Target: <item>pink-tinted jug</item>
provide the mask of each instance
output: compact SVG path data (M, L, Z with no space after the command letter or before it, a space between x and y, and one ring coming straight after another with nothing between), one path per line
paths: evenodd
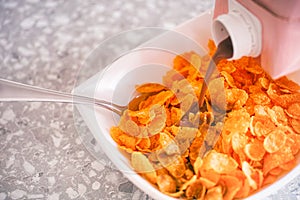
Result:
M262 67L275 79L285 75L300 73L300 0L215 0L214 18L212 30L213 39L217 44L230 35L233 47L233 55L232 59L237 59L243 56L261 56ZM295 80L299 82L300 80Z

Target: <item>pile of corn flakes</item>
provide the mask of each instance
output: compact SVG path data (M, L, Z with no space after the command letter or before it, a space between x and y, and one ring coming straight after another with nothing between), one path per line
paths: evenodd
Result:
M198 100L200 90L204 81L204 73L207 68L211 55L216 49L211 40L209 46L211 50L210 55L201 57L195 53L191 52L175 56L173 68L163 78L163 85L155 83L146 83L135 88L142 95L123 113L117 126L111 128L111 136L121 149L130 154L132 167L162 192L170 196L185 199L234 199L247 197L264 186L273 182L282 174L292 169L296 164L296 156L299 152L300 144L300 86L284 77L274 81L260 67L258 59L247 57L231 61L223 60L217 66L219 73L215 75L210 84L220 95L212 95L212 89L207 92L204 106L200 108ZM223 98L226 104L221 103Z

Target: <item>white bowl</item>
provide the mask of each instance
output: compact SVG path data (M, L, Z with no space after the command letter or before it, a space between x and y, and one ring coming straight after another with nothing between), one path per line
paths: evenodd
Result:
M175 54L182 53L193 50L199 54L203 54L207 45L208 40L211 39L210 29L211 25L212 13L209 11L199 16L194 18L179 26L175 30L179 33L184 34L190 41L183 42L185 39L181 34L167 33L155 38L143 45L139 48L129 52L118 59L103 71L96 74L88 80L78 86L75 90L77 94L92 96L119 104L124 105L128 102L132 95L135 85L147 82L162 82L161 78L171 65ZM169 200L174 199L162 193L139 175L132 169L128 157L118 149L116 144L111 137L109 132L110 128L118 123L118 117L110 112L102 109L95 109L81 105L76 105L79 112L95 138L100 144L102 149L119 170L134 184L154 199L160 199ZM260 190L246 199L251 200L263 199L269 195L275 192L290 181L300 173L300 164L291 171L280 178L275 183ZM181 41L179 46L175 41ZM135 76L137 72L140 76Z

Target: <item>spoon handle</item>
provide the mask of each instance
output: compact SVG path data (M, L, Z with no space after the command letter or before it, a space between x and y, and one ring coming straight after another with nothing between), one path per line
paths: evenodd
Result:
M0 78L0 102L18 102L22 101L31 102L52 102L84 104L96 105L105 108L114 112L120 115L126 107L120 106L107 101L96 99L89 97L71 94L72 93L65 93L38 87L24 84L4 79Z
M73 97L74 95L47 89L33 86L20 83L0 78L0 101L4 101L8 102L15 101L26 101L33 102L37 101L56 102L64 102L69 103L73 102Z

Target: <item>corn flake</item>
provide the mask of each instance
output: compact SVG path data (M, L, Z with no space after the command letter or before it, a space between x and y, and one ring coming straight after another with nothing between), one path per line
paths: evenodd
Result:
M238 164L234 159L229 156L225 154L219 153L213 150L212 150L204 157L203 162L202 168L205 170L212 170L220 174L228 174L235 170L238 166Z
M241 89L235 88L230 88L232 89L227 89L225 90L226 94L227 110L232 110L241 109L246 103L248 99L248 95L246 91Z
M170 175L166 174L161 174L157 176L157 183L159 190L165 193L175 193L176 191L176 182Z
M246 155L250 160L255 161L261 161L263 158L266 152L266 151L263 147L263 145L261 141L257 139L256 139L251 142L246 144L244 147L244 151Z
M131 163L133 168L139 173L146 177L150 182L155 184L157 181L157 175L154 168L151 163L148 159L143 153L139 152L133 152L131 155Z
M274 153L279 150L284 146L287 139L287 138L286 134L282 131L279 130L275 130L268 134L264 140L263 145L266 151L270 153Z
M296 102L298 103L294 103L290 105L289 105L286 111L287 114L292 118L300 120L300 103Z
M140 93L157 93L162 91L166 89L167 88L163 85L156 83L147 83L137 86L136 87L136 91Z

